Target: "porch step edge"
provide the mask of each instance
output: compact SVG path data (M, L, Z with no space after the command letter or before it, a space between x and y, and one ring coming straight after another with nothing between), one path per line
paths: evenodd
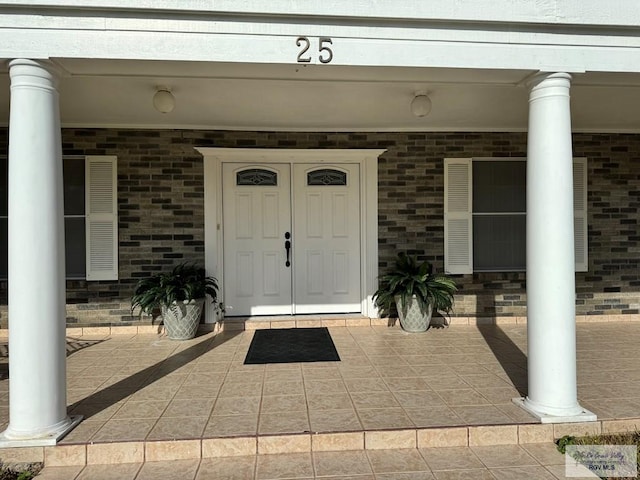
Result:
M45 466L78 466L94 464L139 463L147 461L191 459L327 451L462 447L548 443L564 435L577 435L629 432L640 428L640 417L624 419L611 419L569 424L543 424L539 423L517 424L460 426L378 430L349 432L299 433L171 440L125 441L119 442L58 444L54 446L18 448L8 448L0 450L0 456L4 462L44 462Z
M336 327L357 327L364 326L389 327L400 328L396 318L373 318L362 316L348 316L334 315L324 317L314 316L310 318L261 317L225 318L219 322L199 325L199 333L252 330L265 328L298 328L319 326ZM126 325L106 324L102 326L67 326L66 331L66 336L99 336L122 335L151 334L163 335L164 330L160 324ZM449 318L450 326L506 325L527 324L527 317L477 317L456 316ZM576 315L576 324L589 323L615 323L640 322L640 314L625 314L623 315ZM0 339L7 339L9 335L9 328L0 328Z
M252 317L229 317L225 318L220 322L222 330L227 331L249 330L283 328L301 328L324 327L356 327L387 326L391 323L389 319L376 318L372 318L360 315L350 315L345 315L282 316Z

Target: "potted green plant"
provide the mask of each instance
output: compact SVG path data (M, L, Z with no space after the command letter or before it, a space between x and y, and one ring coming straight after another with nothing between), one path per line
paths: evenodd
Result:
M444 273L434 273L432 264L428 261L418 262L411 256L401 251L396 260L393 268L380 278L379 287L373 297L376 305L380 310L382 316L398 316L403 329L410 332L423 332L429 327L433 311L448 315L452 312L454 300L454 294L457 290L456 282Z
M131 300L132 314L136 308L140 308L140 314L146 313L154 317L154 313L159 309L168 337L172 339L181 340L193 338L197 332L206 296L210 297L213 303L217 303L218 285L216 279L205 275L205 269L194 264L183 263L176 266L169 273L161 273L142 279L137 283Z

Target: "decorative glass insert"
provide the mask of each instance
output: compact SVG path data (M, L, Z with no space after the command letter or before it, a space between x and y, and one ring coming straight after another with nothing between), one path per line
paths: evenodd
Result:
M307 185L312 186L329 186L339 185L343 186L347 185L347 174L338 170L326 169L321 169L307 173Z
M260 169L248 169L237 173L236 178L237 185L262 186L277 186L277 173L271 171Z

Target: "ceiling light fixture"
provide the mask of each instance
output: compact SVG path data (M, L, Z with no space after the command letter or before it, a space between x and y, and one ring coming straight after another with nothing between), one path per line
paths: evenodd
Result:
M431 110L432 104L431 100L426 92L416 92L410 106L412 114L417 117L423 117L429 114Z
M164 114L169 113L175 108L175 98L168 87L164 86L158 86L156 90L157 90L153 97L153 105L156 110Z

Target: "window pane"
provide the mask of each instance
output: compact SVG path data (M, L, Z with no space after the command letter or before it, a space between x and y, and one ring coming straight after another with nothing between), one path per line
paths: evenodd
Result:
M86 267L85 226L85 218L65 218L65 240L66 262L66 274L67 278L85 278L86 274Z
M473 249L474 271L490 270L497 271L503 271L524 270L526 266L526 215L520 215L514 216L508 215L500 216L474 216L473 223L474 251Z
M0 216L8 216L8 162L6 158L0 158Z
M65 215L85 215L85 190L84 186L85 180L85 159L63 159L64 195L64 211Z
M237 173L236 178L237 185L249 185L254 186L258 185L263 186L277 186L277 173L261 169L248 169Z
M312 186L319 186L338 185L343 186L347 185L347 173L330 169L322 169L320 170L316 170L307 174L307 185Z
M526 212L526 161L473 161L473 211L482 213L503 212Z
M5 216L4 218L0 218L0 278L8 278L8 220Z

